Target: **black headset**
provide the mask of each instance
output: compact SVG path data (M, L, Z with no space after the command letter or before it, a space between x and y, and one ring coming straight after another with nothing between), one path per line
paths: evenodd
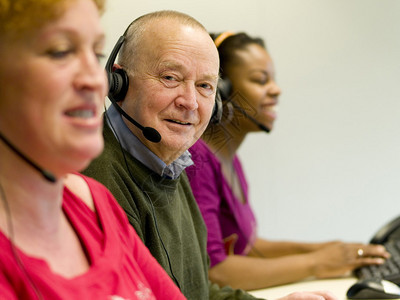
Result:
M218 81L218 90L220 95L221 101L225 101L230 99L232 95L233 91L232 85L231 81L227 78L220 78Z
M126 31L118 40L113 49L109 57L105 67L107 75L109 86L108 96L112 102L118 102L124 100L125 97L128 90L129 84L129 78L126 71L120 68L113 70L113 66L117 55L125 40Z
M122 46L125 41L127 32L131 24L130 24L123 34L118 40L115 45L110 55L106 64L105 68L107 75L109 86L108 96L114 105L118 102L124 100L128 90L129 84L129 79L128 75L125 70L120 68L113 70L113 66L116 58ZM222 117L222 112L223 108L221 97L218 88L217 88L213 110L210 122L214 124L219 123Z
M224 101L231 100L233 89L231 81L226 76L219 78L218 83L217 89L218 89L220 95L221 101ZM231 36L234 36L235 34L229 31L225 31L217 35L218 36L213 36L213 34L210 34L210 35L214 42L219 52L219 47L225 40Z

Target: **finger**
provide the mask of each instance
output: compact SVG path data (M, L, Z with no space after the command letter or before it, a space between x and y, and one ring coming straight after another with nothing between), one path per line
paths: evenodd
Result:
M365 249L366 254L369 256L378 256L386 258L390 258L390 254L383 245L368 245Z
M364 246L360 246L356 251L356 256L359 257L378 257L385 258L385 259L390 257L390 254L383 245L362 245Z
M381 265L385 263L385 259L378 257L363 257L361 258L360 258L355 261L355 265L356 267L360 267L368 265Z

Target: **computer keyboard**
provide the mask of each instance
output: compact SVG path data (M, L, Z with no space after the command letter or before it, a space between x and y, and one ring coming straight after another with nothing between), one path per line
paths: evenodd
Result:
M362 267L354 271L355 276L361 279L384 279L395 283L400 286L400 240L394 241L392 240L385 243L384 245L387 250L391 255L391 257L385 261L385 263L381 265L371 265Z

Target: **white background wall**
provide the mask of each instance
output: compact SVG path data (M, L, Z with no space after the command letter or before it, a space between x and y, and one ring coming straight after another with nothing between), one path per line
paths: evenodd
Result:
M178 10L192 15L210 31L220 32L225 30L244 31L264 38L277 70L277 80L283 91L280 101L279 117L273 132L268 136L264 133L255 133L247 138L240 151L250 186L251 200L258 218L260 235L267 238L318 241L333 239L366 242L379 227L400 213L400 0L394 0L219 0L190 1L186 0L153 1L125 0L108 0L108 9L103 18L107 36L106 54L133 19L145 13L162 9Z

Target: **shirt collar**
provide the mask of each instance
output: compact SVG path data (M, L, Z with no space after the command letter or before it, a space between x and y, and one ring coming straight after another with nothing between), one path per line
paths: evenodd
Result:
M178 158L167 166L162 160L143 144L130 130L123 121L121 116L114 106L115 105L110 105L106 112L108 117L106 119L118 141L119 141L123 149L129 152L134 157L150 169L161 176L166 178L177 179L187 166L193 165L190 152L187 150Z

